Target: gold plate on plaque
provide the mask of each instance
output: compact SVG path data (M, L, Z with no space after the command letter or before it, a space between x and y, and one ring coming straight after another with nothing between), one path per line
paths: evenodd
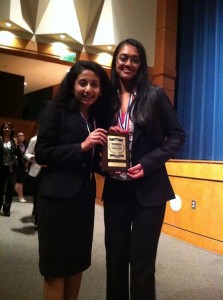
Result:
M129 142L129 134L127 133L108 133L107 137L107 141L106 145L104 145L102 153L102 170L105 171L125 171L130 167Z

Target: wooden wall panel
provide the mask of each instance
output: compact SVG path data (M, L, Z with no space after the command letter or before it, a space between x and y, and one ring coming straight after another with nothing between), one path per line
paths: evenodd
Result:
M156 30L155 63L154 67L152 71L153 83L163 87L166 91L173 104L174 102L174 95L176 72L176 54L177 32L177 24L178 4L178 0L157 0L157 21Z
M199 247L204 249L210 251L214 252L218 254L223 254L223 249L222 242L217 240L212 239L205 236L197 235L192 232L187 231L183 230L179 230L179 228L168 225L170 224L164 223L162 228L162 232L169 235Z
M183 205L179 211L174 211L171 207L169 201L167 204L167 208L164 222L163 231L169 234L198 246L218 253L223 254L223 169L223 162L197 161L188 161L172 160L166 164L169 176L176 195L180 197ZM192 200L196 200L196 208L192 210Z
M100 205L103 205L102 198L102 194L104 183L104 177L100 176L99 174L95 174L96 176L96 182L97 186L96 193L96 203Z
M210 161L182 160L170 160L167 165L168 173L169 175L173 175L182 177L197 178L207 179L211 180L222 181L223 179L223 162L221 161Z
M33 121L29 121L21 119L14 118L2 117L0 115L0 126L1 126L3 122L7 122L8 121L12 123L14 127L16 133L20 131L24 132L25 136L27 141L29 141L31 137L35 135L37 130L38 125L37 122Z
M170 206L170 203L168 202L165 221L168 224L182 228L183 230L187 230L195 233L201 235L211 238L223 241L223 204L222 199L223 183L221 182L210 181L201 179L202 180L197 180L186 178L170 177L171 182L174 188L176 194L181 197L182 203L182 208L178 211L173 211ZM196 200L196 208L192 210L192 200Z
M223 254L223 169L223 162L195 161L191 161L171 160L166 164L170 180L173 186L176 195L180 197L183 205L179 211L175 211L171 208L169 200L167 206L165 218L162 230L165 233L185 241L202 248L221 254ZM96 175L97 187L97 196L96 203L102 205L104 204L101 200L104 181L103 177L99 175ZM192 200L196 200L196 208L192 210Z

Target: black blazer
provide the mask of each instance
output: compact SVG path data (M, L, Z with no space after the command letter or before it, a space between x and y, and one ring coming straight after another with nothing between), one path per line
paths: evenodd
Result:
M144 177L136 180L132 180L129 184L134 184L136 194L138 201L142 206L147 207L161 205L166 201L175 198L174 192L169 180L166 169L165 164L180 148L184 142L185 138L184 132L180 125L173 107L165 93L161 89L157 87L157 93L158 95L156 103L158 106L159 115L157 115L159 127L156 133L149 129L140 127L135 122L134 126L133 141L131 155L133 166L139 163L142 165L144 172ZM117 191L121 187L121 183L117 181L106 176L103 195L104 200L111 195L113 190Z
M11 144L11 150L13 155L14 161L13 167L13 171L17 171L18 167L21 165L23 165L23 158L18 145L16 143L15 139L13 138L10 140ZM0 139L0 168L3 167L3 159L4 145L4 141L1 136Z
M83 186L90 195L95 199L95 180L92 180L92 175L90 169L90 152L83 153L81 150L81 143L85 140L89 133L85 122L79 112L75 112L70 108L63 108L57 107L53 102L49 102L41 118L35 151L36 162L41 165L45 165L47 166L42 168L42 178L40 188L40 194L49 197L64 198L71 197L77 194Z

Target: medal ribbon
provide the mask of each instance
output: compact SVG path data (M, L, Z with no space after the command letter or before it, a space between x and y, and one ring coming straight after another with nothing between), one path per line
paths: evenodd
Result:
M126 131L128 131L129 125L129 118L130 106L132 102L134 99L134 94L130 94L130 97L128 103L127 111L125 115L124 119L122 122L122 117L121 108L119 111L118 117L118 121L119 127Z

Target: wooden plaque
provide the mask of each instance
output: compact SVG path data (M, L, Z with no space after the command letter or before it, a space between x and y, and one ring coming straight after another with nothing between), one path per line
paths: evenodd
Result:
M108 133L107 138L107 143L104 145L102 153L102 170L105 171L126 171L130 166L129 142L129 134L127 133Z

